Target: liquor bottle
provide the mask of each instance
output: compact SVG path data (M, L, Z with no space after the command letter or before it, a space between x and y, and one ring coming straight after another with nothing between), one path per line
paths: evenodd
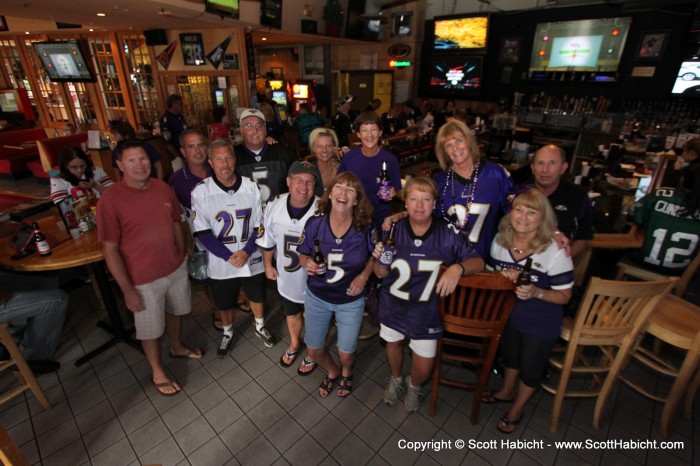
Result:
M383 241L383 250L381 255L379 259L379 263L384 266L390 266L393 260L395 253L395 242L394 237L395 227L396 223L392 221L389 233Z
M516 286L525 286L530 284L531 280L531 276L532 258L528 257L524 266L516 281Z
M320 276L325 275L326 271L326 260L323 254L320 249L319 239L314 240L314 252L313 259L316 264L316 268L315 275Z
M386 160L383 160L382 165L382 169L380 173L379 181L378 186L379 186L378 193L378 198L383 201L391 201L391 181L387 171L387 167Z
M38 225L35 221L33 224L34 233L33 234L33 239L36 249L40 256L46 257L52 255L51 247L43 234L40 230Z

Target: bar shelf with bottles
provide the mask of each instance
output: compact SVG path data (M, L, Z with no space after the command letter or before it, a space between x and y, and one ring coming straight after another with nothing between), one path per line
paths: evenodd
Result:
M430 176L435 172L439 170L439 165L435 156L434 150L435 146L435 131L432 130L424 133L420 133L415 131L410 131L404 134L383 139L382 142L382 148L392 153L397 157L401 170L402 178L408 176Z

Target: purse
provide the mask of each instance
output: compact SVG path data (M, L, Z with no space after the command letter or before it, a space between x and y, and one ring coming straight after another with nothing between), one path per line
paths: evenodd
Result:
M208 263L208 255L206 251L196 251L192 256L188 257L187 264L187 269L189 276L195 280L202 281L206 280L208 277L208 273L207 269Z

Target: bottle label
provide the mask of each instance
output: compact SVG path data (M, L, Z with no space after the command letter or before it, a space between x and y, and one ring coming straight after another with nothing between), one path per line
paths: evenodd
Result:
M316 269L315 273L317 276L324 275L325 275L327 267L325 261L324 263L318 264L316 264Z
M391 200L391 186L389 182L383 181L379 183L379 189L377 194L379 199L383 201L387 201Z
M391 246L385 246L383 251L378 260L379 263L384 266L390 266L393 261L394 256L396 251L395 252L395 247Z
M51 252L51 248L48 242L44 240L45 241L40 241L36 242L36 246L37 250L40 255L44 255Z

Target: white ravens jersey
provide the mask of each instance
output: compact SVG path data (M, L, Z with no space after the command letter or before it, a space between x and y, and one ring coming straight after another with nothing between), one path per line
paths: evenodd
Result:
M314 198L306 208L302 209L297 218L293 217L289 200L289 192L278 196L266 205L264 217L264 233L262 237L257 239L256 244L261 248L267 250L276 248L275 256L278 275L277 282L278 292L287 299L296 303L304 303L306 284L308 276L305 270L300 265L297 247L301 241L301 236L307 219L313 216L317 207L318 198Z
M194 230L194 234L210 230L216 238L220 242L230 251L234 253L244 248L251 236L257 234L257 229L262 223L262 207L260 191L257 185L247 177L240 177L240 185L237 190L227 190L217 183L214 177L209 177L196 186L192 192L192 210ZM252 276L263 272L262 253L256 250L249 258L247 264L238 268L208 251L208 274L211 279L223 279Z

